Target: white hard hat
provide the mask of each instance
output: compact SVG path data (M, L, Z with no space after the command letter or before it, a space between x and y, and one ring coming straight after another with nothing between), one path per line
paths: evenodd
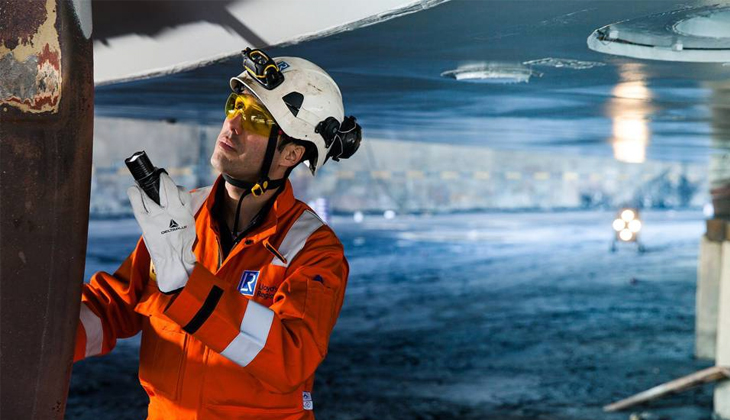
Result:
M274 61L283 76L283 81L271 90L266 87L253 78L249 71L245 70L237 76L230 79L230 88L239 94L243 85L256 96L273 116L277 124L286 135L299 140L311 142L316 146L317 154L316 158L308 163L313 174L326 161L332 142L326 142L321 132L329 117L337 121L336 128L344 121L344 109L341 92L332 78L320 67L305 59L294 57L275 57Z

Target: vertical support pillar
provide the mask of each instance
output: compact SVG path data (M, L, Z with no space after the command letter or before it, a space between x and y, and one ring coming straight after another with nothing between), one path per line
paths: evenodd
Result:
M707 234L701 237L699 257L696 298L696 327L695 356L699 359L714 360L717 343L719 289L722 265L722 245L725 238L725 231L726 221L714 219L707 221Z
M717 325L716 364L722 366L730 366L730 236L727 232L730 219L730 137L728 133L730 118L730 84L722 82L712 84L712 96L710 101L713 133L712 142L713 152L710 157L708 172L715 219L725 219L723 240L722 263L720 283L718 290L718 321ZM714 399L714 408L717 419L730 420L730 380L716 384Z
M0 419L63 420L69 382L83 279L88 224L93 122L93 68L90 0L0 0L0 160L0 317L2 321L0 337Z
M722 272L719 290L719 307L716 358L716 365L721 366L730 366L730 237L723 244L723 255ZM730 420L730 379L717 384L714 393L714 410L717 418L724 420Z

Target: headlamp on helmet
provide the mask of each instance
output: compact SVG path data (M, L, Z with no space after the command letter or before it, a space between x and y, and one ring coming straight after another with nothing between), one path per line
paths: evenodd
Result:
M261 50L257 49L246 48L242 51L243 59L243 67L252 77L255 80L267 89L272 90L278 86L284 81L284 77L274 60Z

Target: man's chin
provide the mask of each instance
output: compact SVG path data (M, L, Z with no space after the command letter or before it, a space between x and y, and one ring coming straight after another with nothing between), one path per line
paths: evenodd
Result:
M249 174L244 174L239 170L237 170L224 162L219 161L215 162L215 163L211 161L213 168L218 172L222 174L226 174L233 178L248 182L256 182L257 177Z
M217 171L222 173L226 165L225 165L224 161L226 160L224 156L221 156L219 152L215 151L211 157L210 159L210 163L213 168Z

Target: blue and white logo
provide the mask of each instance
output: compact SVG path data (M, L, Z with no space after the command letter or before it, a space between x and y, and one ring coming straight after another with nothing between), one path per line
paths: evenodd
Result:
M290 66L287 62L283 61L279 61L277 64L278 67L280 71L282 71L290 67Z
M303 409L306 410L313 410L313 402L312 397L310 392L303 391Z
M242 275L238 287L240 293L245 296L254 296L256 291L256 287L257 281L259 277L259 271L245 270Z

